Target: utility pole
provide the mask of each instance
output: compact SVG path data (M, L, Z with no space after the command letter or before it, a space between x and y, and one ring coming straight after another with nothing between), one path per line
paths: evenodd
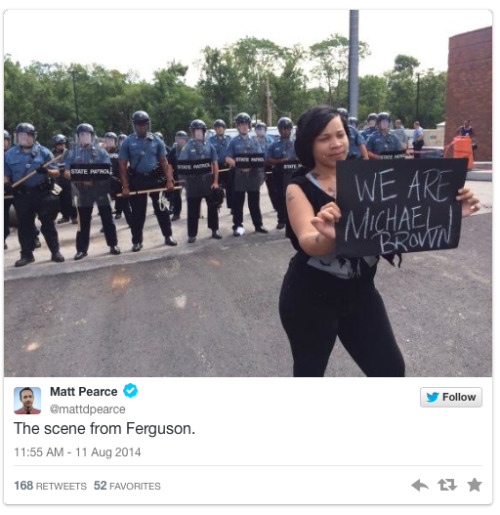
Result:
M348 83L348 109L350 116L357 118L358 116L359 90L358 72L359 56L359 11L355 10L350 10L349 37L349 60Z
M70 74L72 75L73 87L74 96L75 110L77 125L80 124L78 109L77 95L76 88L75 76L76 72L75 70L70 70Z
M416 112L415 121L418 121L419 119L419 99L420 79L420 75L418 72L416 75L417 79L416 90Z
M266 115L267 113L266 123L268 127L272 125L272 114L271 97L271 93L269 83L269 76L267 76L266 79Z
M231 104L227 105L226 104L226 109L228 109L229 113L229 123L232 124L233 122L233 110L235 106Z

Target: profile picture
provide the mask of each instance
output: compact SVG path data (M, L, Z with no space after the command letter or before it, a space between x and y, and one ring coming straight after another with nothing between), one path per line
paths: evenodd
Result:
M24 415L36 415L41 413L41 391L39 387L16 387L14 390L14 410L15 414Z

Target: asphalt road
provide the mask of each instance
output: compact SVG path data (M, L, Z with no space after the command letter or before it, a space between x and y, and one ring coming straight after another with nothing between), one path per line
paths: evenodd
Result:
M34 265L25 268L31 276L24 278L11 278L5 282L5 376L291 376L292 361L287 339L278 317L278 299L282 278L294 250L281 232L273 231L267 236L248 232L242 239L226 236L221 242L205 238L192 247L186 245L164 251L124 255L120 264L113 265L110 256L105 265L92 270L59 268L60 273L38 276ZM396 337L405 357L408 376L491 376L491 213L485 213L464 219L460 247L454 250L407 254L400 269L380 262L376 283L385 301ZM361 372L337 341L327 372L331 376L362 376ZM47 264L39 269L56 271L59 265ZM140 254L143 261L130 263L126 261ZM266 216L268 227L274 218L269 212Z

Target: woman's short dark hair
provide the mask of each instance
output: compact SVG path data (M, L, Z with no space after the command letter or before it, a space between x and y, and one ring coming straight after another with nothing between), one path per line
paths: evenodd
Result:
M328 124L335 116L340 116L342 124L347 135L349 132L347 121L342 118L336 108L326 105L320 105L309 109L302 113L297 122L296 134L294 146L298 158L303 166L309 169L313 169L315 165L313 153L313 145L314 141Z

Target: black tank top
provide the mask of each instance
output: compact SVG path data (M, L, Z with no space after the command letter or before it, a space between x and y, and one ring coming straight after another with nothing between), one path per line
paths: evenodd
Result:
M368 256L361 258L348 259L340 258L335 258L333 254L331 255L319 258L308 255L300 246L299 241L291 226L288 216L288 212L286 212L286 236L290 239L293 246L298 253L300 258L299 261L339 278L346 279L359 277L367 272L372 276L374 275L379 256ZM300 168L294 175L291 180L290 184L295 184L299 186L312 206L315 214L319 212L324 205L335 200L335 198L326 193L319 185L315 185L307 176L307 170ZM382 257L394 265L394 256L399 256L399 267L401 264L401 254L388 254Z

